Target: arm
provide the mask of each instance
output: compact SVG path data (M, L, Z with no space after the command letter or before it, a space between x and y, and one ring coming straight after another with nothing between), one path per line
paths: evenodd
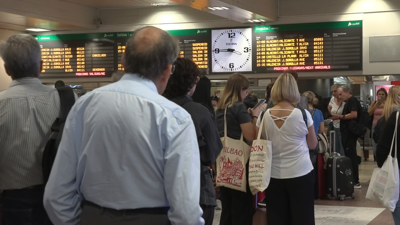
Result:
M320 126L318 132L319 133L325 133L325 127L324 122L323 120L320 124Z
M386 122L384 128L377 146L376 151L377 163L378 167L382 167L383 164L386 160L390 152L390 149L394 132L396 123L396 112L391 114L391 115Z
M368 113L371 117L373 115L375 110L377 107L376 101L373 101L370 106L368 110Z
M244 138L248 141L252 141L256 139L257 137L258 132L259 128L257 126L257 122L261 113L262 106L265 104L262 104L254 110L250 108L248 109L248 113L252 116L252 120L251 123L240 123L240 126L243 133Z
M202 214L202 211L199 205L200 193L200 158L196 132L191 118L189 117L182 123L168 136L169 142L165 151L164 156L165 165L164 166L164 183L165 191L170 207L168 214L169 219L173 225L184 225L188 224L195 225L203 225L205 221L201 218Z
M308 135L307 133L306 138L309 149L315 149L318 143L318 140L316 136L314 127L313 120L311 114L307 111L309 110L305 110L305 111L307 118L307 123L309 127L308 128Z
M351 111L351 113L344 115L334 115L330 118L333 120L350 120L355 119L359 116L358 115L357 111Z
M77 172L78 156L77 152L76 139L80 136L75 129L76 123L75 125L76 112L71 111L66 122L62 138L51 173L50 177L45 189L44 200L44 205L49 217L54 224L74 225L79 224L81 211L80 205L82 200L80 196L77 193L78 184L76 176Z

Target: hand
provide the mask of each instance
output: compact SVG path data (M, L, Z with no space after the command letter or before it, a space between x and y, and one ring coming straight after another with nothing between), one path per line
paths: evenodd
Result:
M248 111L251 116L256 116L257 118L260 114L262 110L262 106L266 103L261 103L263 104L260 104L257 108L253 110L252 108L249 108Z
M339 115L332 115L331 118L333 120L338 120L343 116Z

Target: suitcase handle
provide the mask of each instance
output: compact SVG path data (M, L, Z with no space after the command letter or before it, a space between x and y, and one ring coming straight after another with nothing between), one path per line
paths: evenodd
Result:
M331 132L330 130L330 154L332 157L335 156L340 156L340 154L336 152L336 133L333 129Z

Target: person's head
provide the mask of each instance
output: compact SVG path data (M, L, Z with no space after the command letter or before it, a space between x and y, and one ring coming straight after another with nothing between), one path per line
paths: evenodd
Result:
M153 81L157 87L158 93L162 94L164 92L170 76L174 71L173 63L176 59L179 52L179 48L177 40L173 38L170 34L163 30L149 26L137 30L133 32L132 37L128 40L122 62L124 68L126 73L132 73L149 80Z
M188 59L184 58L178 58L174 63L175 67L175 71L171 76L168 82L167 86L163 95L168 99L172 99L181 96L189 95L191 96L196 88L196 84L199 80L199 70L196 64L192 61Z
M287 101L293 105L297 105L298 104L300 100L300 96L296 80L295 79L292 74L286 73L282 73L277 79L274 84L272 88L271 95L272 101L276 104L283 101Z
M234 73L236 74L233 74L228 78L227 83L224 90L219 102L218 103L217 109L224 109L228 107L231 107L234 103L239 102L243 102L245 97L247 96L249 86L249 82L247 78L243 75L239 73Z
M383 117L387 120L393 112L394 111L394 107L400 107L400 86L392 86L389 90L389 91L385 104L383 113Z
M337 89L338 98L343 101L346 102L351 96L352 98L352 94L350 86L346 85L342 86Z
M200 81L197 83L196 88L192 96L193 101L205 105L211 110L213 109L213 107L211 103L210 92L211 94L211 82L206 76L202 76L202 71L200 71Z
M339 97L337 91L339 90L337 89L341 87L341 85L339 84L334 84L333 86L332 84L331 91L333 96L338 99Z
M377 99L380 101L385 101L387 98L388 93L387 92L385 88L380 88L377 92Z
M247 96L246 96L244 100L244 104L245 104L247 108L254 108L254 106L258 103L258 99L256 95L249 95Z
M116 82L117 82L122 78L125 73L126 72L122 71L118 70L119 71L116 71L112 74L111 79L113 83Z
M214 95L210 97L212 106L214 109L215 111L217 108L217 107L219 100L218 96Z
M306 98L309 105L313 105L314 106L318 104L318 99L314 93L310 91L306 91L308 92L304 92L303 95Z
M14 80L27 77L39 77L42 67L41 54L41 50L40 46L38 42L35 38L30 35L26 34L17 34L8 38L6 42L0 46L0 56L3 58L5 71Z
M266 101L270 101L269 100L271 97L271 91L274 84L274 82L273 82L269 84L268 84L266 88L266 98L265 96Z
M296 71L292 70L290 70L290 69L283 72L289 74L293 76L296 82L298 81L298 73Z
M61 87L64 87L65 85L64 81L60 80L58 80L57 82L56 80L55 86L54 84L55 88Z

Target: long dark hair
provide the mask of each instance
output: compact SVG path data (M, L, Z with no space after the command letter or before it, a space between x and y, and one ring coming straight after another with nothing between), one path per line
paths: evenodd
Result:
M211 99L210 95L211 89L211 82L206 76L202 76L197 84L196 89L192 96L193 101L205 105L211 111L213 111L213 107L211 103Z

